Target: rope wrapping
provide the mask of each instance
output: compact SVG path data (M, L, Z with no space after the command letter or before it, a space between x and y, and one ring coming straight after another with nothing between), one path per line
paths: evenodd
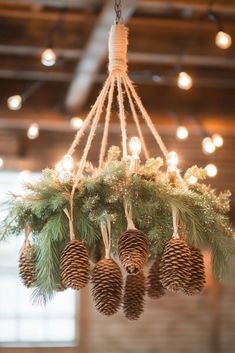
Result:
M116 24L111 27L109 38L109 65L108 69L110 74L117 72L122 73L126 73L127 71L127 56L128 36L128 32L127 27L121 24Z

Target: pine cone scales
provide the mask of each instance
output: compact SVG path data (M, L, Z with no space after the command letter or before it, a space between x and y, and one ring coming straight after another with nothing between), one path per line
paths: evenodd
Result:
M165 294L165 290L160 280L160 273L159 269L160 261L160 256L157 256L154 261L149 271L148 276L148 296L153 299L159 298L163 296Z
M28 288L32 287L36 279L36 273L35 266L36 256L33 248L29 245L23 248L20 255L19 262L19 274L21 278L24 285Z
M139 272L144 266L147 260L149 247L148 237L142 231L135 229L130 229L121 234L118 243L118 253L120 260L127 272L131 274Z
M191 254L191 276L188 284L184 291L188 295L193 295L198 294L203 290L205 283L205 269L204 265L203 256L200 250L192 247L190 248Z
M91 277L92 285L92 293L95 305L98 311L104 315L109 316L115 314L119 309L121 304L122 296L122 292L123 280L121 271L119 267L116 262L111 259L103 259L98 262L95 266L92 272L92 279Z
M78 290L84 287L88 284L89 278L89 261L87 249L83 243L77 240L73 240L68 243L65 247L62 253L60 262L61 280L65 288L70 288Z
M186 242L182 239L178 239L172 238L167 244L164 250L160 264L160 277L163 287L169 290L169 291L176 292L187 287L187 285L189 282L191 274L191 259L190 250Z
M142 271L141 270L138 274L134 275L127 275L126 280L123 301L123 310L125 315L127 319L132 320L137 320L143 312L144 310L144 299L146 287L146 284L144 275Z

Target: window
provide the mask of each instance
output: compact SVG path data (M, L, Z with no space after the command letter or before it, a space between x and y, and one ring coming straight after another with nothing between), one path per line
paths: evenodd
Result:
M66 291L58 293L45 307L32 304L30 299L31 291L23 286L18 276L18 262L19 252L24 240L23 236L18 238L13 238L9 241L0 243L0 340L1 344L10 345L54 345L60 344L67 345L73 345L77 338L75 334L77 330L75 329L76 323L76 296L74 291ZM20 179L17 173L2 172L0 175L0 204L4 200L7 189L15 192L19 191ZM24 172L23 177L29 176Z

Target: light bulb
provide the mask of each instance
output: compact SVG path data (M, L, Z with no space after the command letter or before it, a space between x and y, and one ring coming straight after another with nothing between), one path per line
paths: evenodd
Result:
M208 164L205 168L206 172L209 177L215 177L217 174L217 167L213 164Z
M81 128L83 124L83 120L81 118L77 117L73 117L70 121L70 123L71 127L75 130L77 130Z
M209 154L213 153L214 152L216 148L211 138L209 137L205 137L202 142L202 148L204 153Z
M176 168L178 163L178 156L176 152L172 151L168 153L167 158L167 163L169 168Z
M133 137L130 139L129 146L130 150L133 156L134 156L138 157L141 151L141 142L139 138L137 137Z
M7 101L8 108L12 110L19 110L22 106L22 97L19 95L14 95L10 97L9 97Z
M63 168L62 161L61 161L57 163L55 167L56 172L59 173L63 171Z
M44 50L41 56L41 63L45 66L49 66L47 67L53 66L56 62L56 55L54 51L53 50L53 49L48 48Z
M64 156L61 162L62 166L65 171L72 171L74 167L74 161L72 156L68 154Z
M34 140L32 139L36 139L39 135L39 127L37 123L32 123L34 124L31 124L27 132L27 134L28 138Z
M193 84L192 78L188 73L184 72L180 72L178 75L177 84L179 88L185 90L189 90L192 86L192 82Z
M3 158L0 158L0 168L4 165L4 161Z
M227 49L231 46L232 42L232 38L229 34L222 31L220 31L216 34L215 41L216 45L221 49Z
M191 175L190 177L189 175L188 182L191 186L192 185L196 184L198 180L199 179L195 176Z
M183 140L187 139L189 132L188 134L188 129L184 126L179 126L177 129L176 134L177 138Z
M215 146L217 147L221 147L223 144L223 137L221 135L217 134L213 134L212 136L212 140Z

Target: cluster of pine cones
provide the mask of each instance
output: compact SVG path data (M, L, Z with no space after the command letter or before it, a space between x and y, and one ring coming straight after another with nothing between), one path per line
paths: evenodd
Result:
M200 250L188 246L184 240L173 238L167 243L161 256L156 257L150 269L146 280L144 273L144 267L147 261L149 252L149 246L148 237L142 232L136 229L131 229L121 234L118 243L118 252L119 258L125 270L126 274L125 282L123 291L123 279L122 272L118 264L112 258L103 258L96 263L90 274L89 258L86 246L81 242L77 240L70 241L63 250L61 257L60 265L61 281L64 288L72 288L78 290L86 286L91 276L92 294L94 300L95 306L99 312L107 316L115 314L122 306L124 314L129 320L137 320L144 310L144 298L146 291L149 297L154 298L159 298L163 296L167 290L174 292L182 291L188 295L193 295L201 292L205 283L205 275L203 257ZM29 288L35 283L35 259L31 247L22 250L19 263L20 274L24 284Z

